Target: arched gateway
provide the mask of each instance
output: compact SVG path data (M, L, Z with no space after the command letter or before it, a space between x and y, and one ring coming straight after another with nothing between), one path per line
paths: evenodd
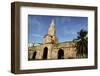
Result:
M49 48L45 47L43 53L43 59L47 59L48 53L48 49Z
M63 49L59 49L58 52L58 59L64 59L64 50Z

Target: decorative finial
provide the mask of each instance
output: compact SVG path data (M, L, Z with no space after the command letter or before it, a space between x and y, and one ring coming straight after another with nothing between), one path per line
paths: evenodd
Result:
M53 26L55 25L54 20L53 18L50 25L54 25Z

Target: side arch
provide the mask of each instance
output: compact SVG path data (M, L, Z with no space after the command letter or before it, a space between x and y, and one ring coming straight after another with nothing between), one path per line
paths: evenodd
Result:
M36 50L33 54L32 59L34 60L36 57L36 52L37 54Z

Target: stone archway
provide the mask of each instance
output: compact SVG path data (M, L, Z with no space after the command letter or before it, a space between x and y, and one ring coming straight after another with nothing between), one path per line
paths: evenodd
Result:
M36 50L33 54L32 59L34 60L36 56L36 52L37 54Z
M48 53L48 48L46 46L43 51L43 59L47 59Z
M58 59L64 59L64 50L63 49L59 49L58 52Z

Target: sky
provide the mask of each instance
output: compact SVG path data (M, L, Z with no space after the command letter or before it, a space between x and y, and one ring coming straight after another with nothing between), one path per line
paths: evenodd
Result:
M77 32L78 32L82 29L87 30L88 28L88 18L86 17L79 17L71 16L73 17L69 16L51 16L35 15L28 15L28 42L31 43L42 43L43 41L44 34L45 36L48 32L48 29L50 25L52 19L54 19L56 32L56 35L59 41L60 42L71 41L76 38L77 38Z

